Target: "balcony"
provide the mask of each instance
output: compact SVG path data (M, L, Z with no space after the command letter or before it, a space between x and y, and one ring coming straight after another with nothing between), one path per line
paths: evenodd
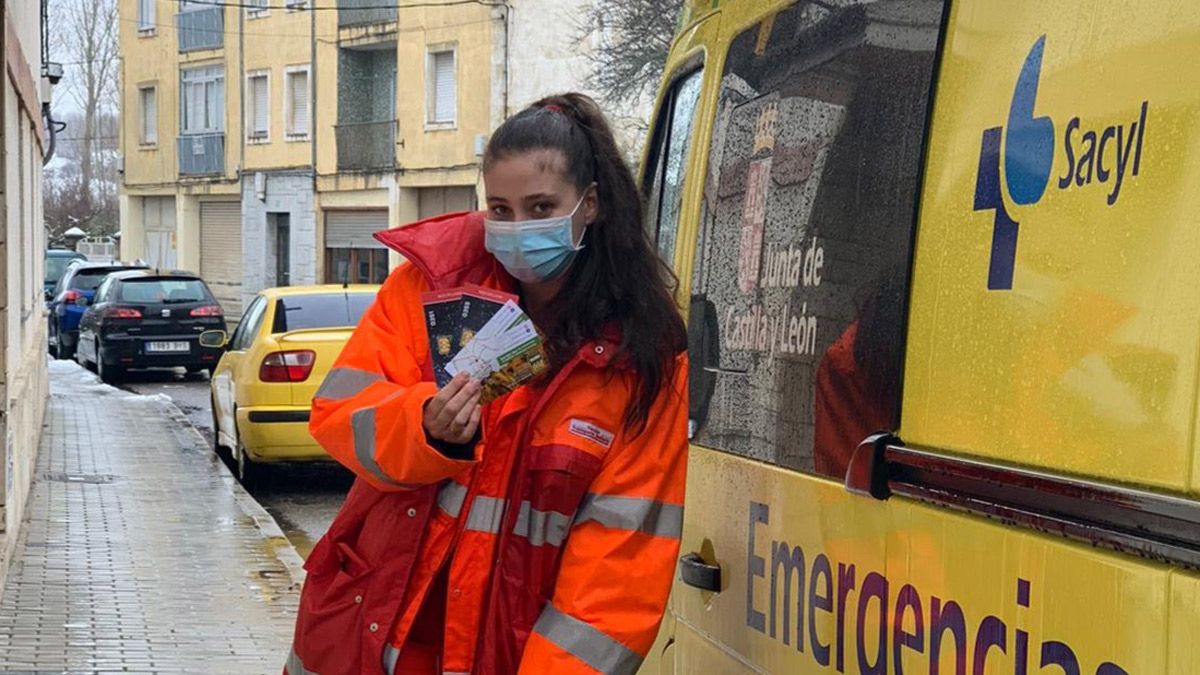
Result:
M395 144L396 122L392 120L341 124L335 126L338 169L367 171L378 170L389 170L395 168Z
M338 0L338 22L339 28L397 21L397 9L393 7L381 8L379 0Z
M178 37L178 52L186 52L210 49L219 49L223 46L224 24L224 7L212 7L204 9L190 9L176 14L176 26Z
M183 135L178 137L179 172L181 176L194 176L220 174L224 172L224 144L225 136L223 132L216 133Z

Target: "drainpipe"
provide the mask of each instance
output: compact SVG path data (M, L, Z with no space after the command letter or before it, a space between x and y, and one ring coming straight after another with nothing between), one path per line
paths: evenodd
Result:
M240 155L236 175L238 184L239 198L242 190L241 179L245 169L246 131L245 127L246 119L245 113L246 109L245 100L246 90L244 56L244 38L245 8L241 6L238 10L238 37L239 85L240 97L239 116L241 121L239 125L239 141Z
M317 122L318 109L317 100L319 90L316 85L318 72L317 63L318 55L316 33L316 12L309 9L310 17L310 64L309 68L310 106L310 128L309 132L311 156L311 165L314 211L316 202L317 182L317 162L318 156L317 147L318 143Z

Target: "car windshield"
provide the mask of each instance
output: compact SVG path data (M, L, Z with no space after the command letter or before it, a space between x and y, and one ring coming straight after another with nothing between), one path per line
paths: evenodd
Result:
M78 259L62 256L47 256L45 260L45 283L52 283L57 282L63 275L72 261Z
M100 284L108 274L124 268L105 268L91 268L78 271L72 278L70 282L69 288L73 290L94 291Z
M209 295L203 283L197 279L164 279L148 278L146 279L126 279L121 284L118 300L124 302L147 303L176 303L201 302L208 299Z
M375 293L331 293L325 294L281 297L277 300L273 332L281 333L295 330L340 327L352 327L357 325L362 315L375 299Z

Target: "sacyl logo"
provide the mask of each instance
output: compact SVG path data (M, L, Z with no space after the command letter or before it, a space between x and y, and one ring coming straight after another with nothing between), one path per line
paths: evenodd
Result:
M1008 213L1002 197L1000 175L1000 150L1003 141L1005 183L1010 199L1016 205L1032 205L1041 200L1048 185L1055 152L1055 125L1049 116L1034 116L1045 40L1044 34L1032 46L1018 76L1009 109L1006 133L1002 127L987 128L982 135L973 210L994 210L993 238L988 277L988 290L1009 290L1012 284L1019 225ZM1138 176L1149 101L1142 101L1139 117L1126 126L1121 124L1081 132L1083 121L1078 115L1067 122L1063 138L1066 172L1055 181L1059 190L1088 187L1095 183L1105 185L1107 206L1116 205L1127 176Z

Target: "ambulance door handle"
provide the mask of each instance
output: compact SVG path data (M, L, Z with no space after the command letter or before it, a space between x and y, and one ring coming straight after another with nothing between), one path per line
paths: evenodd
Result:
M698 553L692 552L680 557L681 580L687 585L716 593L721 591L721 568L719 564L708 564Z

